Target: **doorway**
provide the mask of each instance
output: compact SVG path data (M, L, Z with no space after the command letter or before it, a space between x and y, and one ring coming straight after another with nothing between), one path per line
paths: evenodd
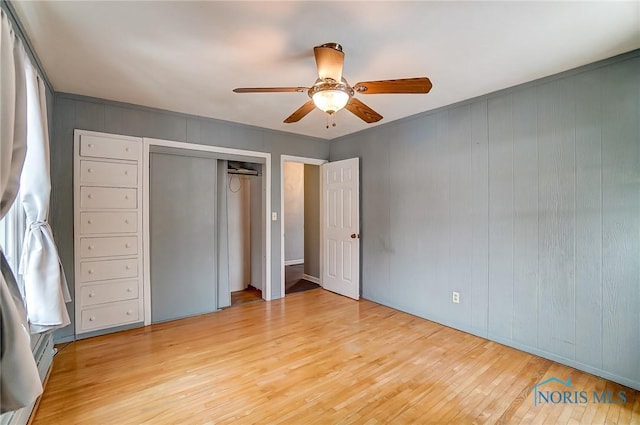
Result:
M281 200L282 230L281 257L282 261L281 272L281 289L283 296L289 294L321 287L320 270L321 259L320 214L321 209L320 198L320 166L328 161L309 158L282 155L281 160L281 183L282 193Z
M144 288L145 325L152 324L152 310L154 322L213 311L230 304L228 215L222 222L222 210L226 211L226 198L221 199L221 184L226 190L228 181L228 162L235 161L257 163L261 170L261 175L254 186L257 197L253 223L255 237L253 241L258 252L249 265L258 277L262 299L271 300L271 246L270 191L271 170L270 163L271 154L187 143L144 138L143 180ZM157 226L150 223L162 221L162 211L174 208L173 217L188 221L170 230L177 234L164 236L164 253L151 245L151 234L164 230L162 225ZM156 289L157 277L165 274L163 270L151 268L158 266L172 267L175 259L182 257L201 257L197 259L187 259L181 267L186 274L170 277ZM206 284L194 292L190 273L193 269L188 261L196 261L198 266L209 263L207 269L198 274L207 275ZM159 178L158 182L152 182L151 162L156 168L159 157L182 157L180 161L168 160L176 173L164 173L158 168L154 174L154 180ZM181 241L184 235L176 229L183 225L185 229L196 227L199 231L189 232L195 241L205 242L209 239L205 250L199 252L197 242L190 248L191 242ZM189 311L179 308L175 311L169 311L175 307L170 302L175 296L191 298L183 304L189 306ZM179 175L190 175L195 163L208 164L194 167L201 170L200 178L183 177L186 181L171 183ZM205 220L189 220L194 209L206 209ZM155 219L150 212L153 202L166 203L160 208L154 205ZM193 206L193 198L197 198L208 205ZM178 252L178 242L184 246L184 252ZM205 180L204 189L197 187L201 180ZM219 246L227 247L225 258ZM206 305L202 308L191 309L199 303ZM202 298L195 301L191 297L198 295ZM172 192L166 189L175 186ZM226 280L226 287L220 284ZM152 289L151 278L155 283ZM151 196L152 188L155 194ZM162 254L160 259L156 254Z

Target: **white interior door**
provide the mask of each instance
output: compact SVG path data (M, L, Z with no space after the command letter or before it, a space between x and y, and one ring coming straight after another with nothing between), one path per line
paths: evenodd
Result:
M357 300L360 294L359 263L360 240L359 235L359 158L354 158L345 160L322 164L322 192L323 212L322 223L323 257L322 286L326 289Z

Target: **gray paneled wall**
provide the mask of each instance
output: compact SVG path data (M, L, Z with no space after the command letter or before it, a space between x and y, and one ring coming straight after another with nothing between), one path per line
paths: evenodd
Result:
M324 159L328 158L330 144L324 140L241 125L223 121L158 110L97 99L56 93L53 111L54 133L51 143L52 204L50 220L60 252L61 259L67 275L71 293L74 287L73 262L73 130L79 129L143 137L149 137L177 141L265 152L270 152L272 168L271 209L280 215L280 155L284 154ZM280 220L272 223L271 269L272 297L280 298L280 237ZM73 324L56 333L56 340L73 339ZM74 305L69 302L68 309L73 322Z
M363 297L547 357L640 389L640 51L627 55L409 119L381 126L331 142L331 161L357 156L361 158L362 271ZM451 303L452 290L461 293L460 305Z

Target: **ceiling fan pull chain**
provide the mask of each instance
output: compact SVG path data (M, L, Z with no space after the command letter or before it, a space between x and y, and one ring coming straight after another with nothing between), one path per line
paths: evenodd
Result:
M329 129L330 125L329 126L331 120L331 127L336 127L335 118L335 113L329 114L328 112L327 114L327 119L326 128Z

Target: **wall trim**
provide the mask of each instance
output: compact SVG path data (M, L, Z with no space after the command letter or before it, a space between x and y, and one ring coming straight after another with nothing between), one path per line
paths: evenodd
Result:
M321 282L320 278L312 276L307 274L303 274L303 279L313 283L315 283L321 286Z

